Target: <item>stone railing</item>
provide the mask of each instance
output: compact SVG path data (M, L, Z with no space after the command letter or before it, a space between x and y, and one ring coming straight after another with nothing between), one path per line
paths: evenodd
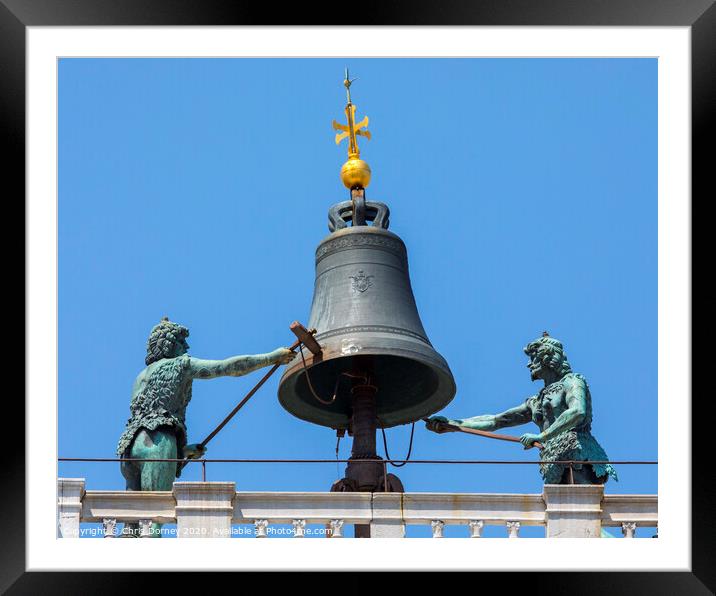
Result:
M604 495L603 485L545 485L542 494L406 493L254 492L236 492L234 482L175 482L172 491L151 492L111 491L86 491L84 479L58 479L58 537L80 537L80 523L89 522L102 523L105 537L116 537L116 527L119 522L138 524L141 535L150 536L152 523L177 523L176 536L183 538L205 538L228 537L236 533L232 526L250 523L255 537L268 537L272 525L285 524L292 526L291 533L294 537L306 536L306 525L318 524L324 527L324 536L342 537L344 524L369 525L371 537L404 537L406 525L423 525L431 527L433 538L442 538L445 525L465 526L465 536L480 538L486 525L504 526L506 538L518 538L522 526L545 526L545 537L600 537L602 527L619 527L625 537L634 537L637 526L657 527L657 495Z

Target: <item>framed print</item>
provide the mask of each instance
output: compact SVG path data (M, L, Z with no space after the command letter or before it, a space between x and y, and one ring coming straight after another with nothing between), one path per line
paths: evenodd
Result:
M707 533L713 501L698 472L704 454L692 441L708 434L691 381L691 193L705 193L706 154L702 143L712 129L715 10L711 1L647 3L499 3L370 6L352 25L318 24L310 8L273 15L259 6L240 11L225 4L16 2L5 0L0 12L8 174L26 198L26 436L24 457L6 462L5 588L18 593L105 582L104 573L122 570L395 571L549 571L552 584L579 592L707 593L715 588ZM89 539L155 535L162 541ZM534 573L509 579L533 587ZM327 543L322 537L378 538ZM583 537L640 539L583 541Z

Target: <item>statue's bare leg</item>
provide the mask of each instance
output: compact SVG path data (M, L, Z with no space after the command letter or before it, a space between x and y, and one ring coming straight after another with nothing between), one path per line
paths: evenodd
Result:
M137 491L141 490L141 476L138 464L133 462L123 461L120 465L121 472L126 481L126 491ZM125 523L121 536L124 537L138 537L139 527L135 521L134 523ZM131 457L127 451L124 455L126 457Z
M172 428L163 426L153 430L143 429L139 431L133 441L130 451L130 457L141 459L177 459L177 449L176 436ZM158 462L140 462L136 464L139 485L139 489L129 489L129 480L128 478L128 490L157 491L171 491L176 472L176 462ZM152 523L150 537L160 537L161 528L162 524Z

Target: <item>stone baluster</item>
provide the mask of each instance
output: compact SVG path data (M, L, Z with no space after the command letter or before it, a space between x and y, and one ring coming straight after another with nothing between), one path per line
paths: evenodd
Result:
M484 520L472 520L469 522L470 538L481 538L481 535L484 524Z
M151 537L152 523L152 519L138 519L139 529L139 534L140 538L147 538Z
M334 538L342 538L343 536L342 530L344 524L344 520L340 519L335 519L330 521L329 527L330 531L329 537Z
M115 530L117 522L116 518L103 518L102 522L103 526L103 530L104 538L115 538Z
M634 538L636 530L637 524L634 522L622 522L622 533L625 538Z
M519 521L506 521L506 525L508 533L508 538L519 538L519 533L520 527L521 525Z
M181 538L231 538L231 522L234 510L233 503L236 494L234 482L174 482L173 487L173 493L176 500L177 536Z
M82 499L85 493L85 480L76 478L62 478L58 480L57 491L58 491L57 510L57 537L68 538L79 538L80 532L80 521L82 506Z
M305 537L305 530L306 520L302 519L293 520L294 537L301 538Z
M269 522L265 519L258 519L254 521L256 534L255 535L256 538L267 538L269 533L267 533Z
M443 538L443 532L445 524L444 521L439 520L435 520L431 522L433 538Z

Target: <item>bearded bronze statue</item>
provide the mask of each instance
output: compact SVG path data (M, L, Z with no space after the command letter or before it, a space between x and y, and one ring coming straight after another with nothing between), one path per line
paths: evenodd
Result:
M121 458L144 459L176 459L201 457L206 449L197 443L187 444L187 431L185 423L185 410L192 396L193 379L207 379L225 376L242 376L263 367L290 362L294 355L288 348L279 348L270 353L231 357L224 360L204 360L188 355L189 346L186 339L189 335L189 329L164 318L151 331L147 345L146 368L140 372L133 384L130 408L131 414L117 447L117 453ZM178 462L154 461L143 462L121 461L121 471L126 480L126 490L156 491L171 490L174 478L180 476L181 468ZM152 535L156 534L157 524L152 525Z
M433 416L425 423L428 429L439 433L457 430L441 423L457 427L487 431L534 422L540 429L539 434L525 433L520 438L520 442L527 448L533 447L535 442L542 443L543 448L540 452L540 471L545 484L604 484L610 476L617 480L616 472L609 463L589 464L573 464L572 469L555 461L608 461L607 454L591 433L592 405L589 387L583 375L573 372L565 354L562 343L551 337L545 332L543 336L527 345L523 350L529 358L528 366L533 381L542 380L545 384L538 394L527 398L522 404L496 415L482 415L464 419L451 419L441 416Z

